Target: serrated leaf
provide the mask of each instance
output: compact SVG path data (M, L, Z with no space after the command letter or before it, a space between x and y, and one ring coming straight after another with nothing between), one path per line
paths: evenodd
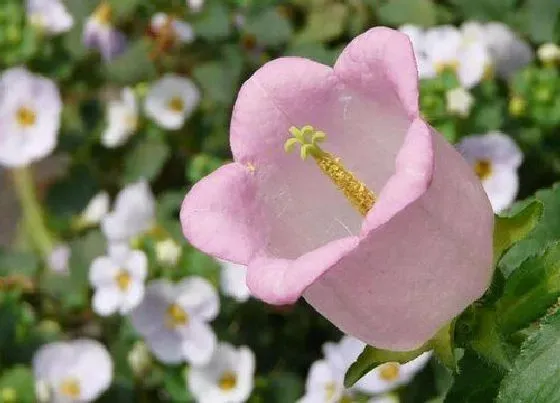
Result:
M410 24L414 24L422 26L428 26L435 25L436 21L436 8L434 3L430 0L391 0L380 7L378 12L380 20L383 24L398 26L406 23Z
M133 85L141 81L147 81L155 78L157 74L153 61L150 59L151 43L146 39L141 39L129 45L126 51L120 56L111 62L104 65L104 74L107 79L121 85Z
M527 259L506 281L502 297L498 300L497 307L501 330L508 334L527 326L544 314L550 306L556 302L560 296L560 241L549 247L543 254Z
M261 13L250 17L247 22L244 28L247 33L255 36L257 43L265 45L274 46L280 45L288 41L292 34L292 27L288 19L282 15L275 9L268 9Z
M132 183L142 179L150 181L156 177L160 172L168 158L170 153L169 147L163 140L148 138L135 145L134 149L126 156L123 181L126 183Z
M526 205L519 211L514 214L500 216L496 216L494 228L494 259L496 264L503 252L509 248L515 243L524 238L529 232L535 228L542 216L544 208L543 204L539 201L535 200Z
M534 198L542 203L544 207L541 219L530 233L524 238L511 247L504 255L499 263L499 267L506 278L524 261L531 256L535 256L545 248L547 244L560 240L560 186L556 185L551 188L539 191L535 194Z
M325 7L314 9L309 15L305 27L295 37L293 43L297 45L321 42L325 42L336 38L343 33L345 24L349 11L347 5L339 3L334 3Z
M556 312L545 319L539 330L523 343L521 352L515 361L513 369L506 375L500 387L497 403L548 403L560 401L560 312Z

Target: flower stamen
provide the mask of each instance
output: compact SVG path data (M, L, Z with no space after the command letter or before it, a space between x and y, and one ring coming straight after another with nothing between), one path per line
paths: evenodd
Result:
M400 370L400 366L398 363L394 362L387 362L380 367L379 372L379 377L383 380L387 382L391 382L396 380L399 376Z
M19 125L23 127L29 127L34 125L36 121L36 114L34 110L28 107L24 106L21 107L16 110L16 119Z
M474 167L475 174L481 179L479 180L484 180L490 177L492 173L492 166L491 162L485 159L480 159L475 162Z
M74 378L65 378L61 383L59 387L60 393L65 396L72 399L79 399L81 391L80 384L78 380Z
M130 274L125 270L120 270L118 274L115 276L115 280L117 284L119 289L122 291L126 291L129 287L132 279L131 278Z
M293 137L289 138L284 145L285 152L290 152L297 143L301 145L300 152L300 157L304 160L309 156L313 157L316 163L323 173L327 175L340 191L341 190L350 202L364 217L373 206L376 200L376 196L372 191L341 163L340 159L329 153L322 150L318 144L324 141L327 135L324 132L316 130L311 126L305 126L300 129L292 126L289 130Z
M182 326L187 324L189 320L189 316L182 307L175 303L171 303L167 308L166 313L165 323L168 328L173 329L177 327Z
M179 113L183 111L184 109L184 104L183 100L179 97L178 96L174 96L169 100L168 105L168 109L174 112Z
M224 372L223 372L218 382L220 389L227 391L231 390L235 388L237 384L237 377L235 373L231 371L226 371Z

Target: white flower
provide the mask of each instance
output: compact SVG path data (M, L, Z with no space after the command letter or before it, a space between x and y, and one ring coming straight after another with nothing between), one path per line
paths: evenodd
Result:
M486 44L490 52L494 68L498 75L504 78L508 78L516 72L529 64L533 58L533 52L529 44L524 41L506 25L502 23L494 22L486 24L485 29L485 34Z
M174 285L166 280L154 280L147 286L144 300L131 314L132 323L135 328L145 339L151 350L158 359L165 363L177 363L186 361L194 365L203 365L209 362L216 346L216 337L208 323L216 317L219 311L219 297L210 283L201 277L189 277Z
M102 135L101 141L104 146L110 148L118 147L126 142L130 136L134 134L137 128L138 118L138 108L134 91L130 88L123 88L120 99L110 101L107 108L107 114L108 126Z
M185 121L197 106L200 98L200 94L198 90L191 80L171 74L167 74L157 82L155 82L149 90L145 100L145 107L146 115L153 119L157 124L166 129L178 129L182 127Z
M485 135L472 135L463 138L457 146L458 150L472 167L480 179L492 206L494 212L498 213L509 207L517 195L519 184L517 169L521 164L523 156L519 148L513 140L508 136L499 132L491 132Z
M446 92L446 105L447 111L453 114L463 117L467 117L470 113L470 111L474 102L474 98L469 91L462 87L458 87L453 89Z
M71 250L68 244L60 244L55 246L51 252L48 259L48 265L51 270L57 273L69 273L69 261L71 254Z
M344 399L351 401L353 392L345 389L343 383L344 375L344 371L342 371L327 360L319 360L312 364L307 377L305 389L305 394L302 398L298 400L298 403L338 403Z
M113 26L111 22L112 16L112 9L108 2L102 2L88 19L84 27L83 38L83 42L86 47L99 50L105 61L109 61L123 53L126 48L127 41L125 36Z
M155 199L146 181L141 181L128 185L122 189L117 196L113 210L102 219L101 226L103 232L107 239L113 242L126 242L152 228L155 221Z
M139 250L131 250L124 246L110 246L108 256L97 257L91 264L89 274L89 281L95 289L92 301L93 310L100 315L107 316L117 312L124 315L128 313L140 303L144 295L144 284L147 274L147 259L145 253Z
M49 34L57 34L66 32L72 28L73 24L73 18L67 11L63 3L59 0L26 0L26 10L28 19L30 23L38 27L43 31Z
M407 24L400 27L399 31L406 34L409 38L412 44L417 64L419 79L428 79L433 78L437 75L436 71L429 58L426 49L425 32L423 28L411 24Z
M25 166L50 154L55 147L57 142L62 106L59 92L53 81L33 74L22 68L14 68L5 70L0 79L0 165L12 167L19 166Z
M225 295L233 298L239 302L246 302L251 295L246 283L247 267L242 265L229 262L222 260L218 260L221 267L220 285L223 293Z
M553 64L560 61L560 48L557 44L553 43L545 43L538 48L537 54L540 61L546 64Z
M187 5L190 9L192 12L196 13L201 11L203 6L204 6L205 0L186 0Z
M171 238L168 238L162 241L158 241L155 248L156 250L156 257L159 263L168 266L172 266L176 265L182 253L182 249L180 245Z
M110 201L109 194L104 191L97 193L90 201L84 210L81 214L81 220L89 225L97 224L105 217L109 210Z
M175 39L182 43L190 43L194 41L194 32L191 25L161 12L155 14L152 16L150 25L152 30L159 35L166 33L167 34L171 34L173 39ZM170 30L170 32L165 32L166 28Z
M46 393L50 396L49 403L90 402L96 400L111 385L113 374L113 364L110 356L105 347L96 341L83 339L69 342L55 342L42 346L35 354L33 358L33 370L38 391L42 394Z
M247 401L251 393L254 384L255 358L254 354L251 350L244 346L237 348L227 343L219 343L209 363L203 366L194 366L190 368L187 377L188 386L195 399L199 403L241 403Z

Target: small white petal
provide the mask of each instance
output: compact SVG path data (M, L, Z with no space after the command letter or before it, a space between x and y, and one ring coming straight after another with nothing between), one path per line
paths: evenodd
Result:
M66 32L72 28L73 24L73 17L69 14L65 8L64 3L59 0L26 0L26 9L29 21L40 28L45 32L49 34L57 34Z
M52 251L50 255L48 260L49 268L53 271L59 273L69 273L69 262L71 254L71 248L66 244L60 244L55 247Z
M229 296L240 302L246 302L251 295L246 283L247 271L247 267L245 266L221 260L219 260L221 267L220 285L224 295Z
M134 134L137 128L138 114L138 109L134 92L131 88L124 88L121 93L120 99L109 102L107 112L108 127L103 134L101 139L103 146L110 148L117 147L125 143L130 136Z
M470 92L462 87L458 87L453 89L446 92L446 107L448 112L458 115L462 117L467 117L470 113L470 111L474 102L474 97L470 93Z
M190 318L189 324L185 328L181 329L182 342L181 345L181 352L186 361L194 365L204 365L210 360L216 347L217 341L216 336L209 325L194 318Z
M110 285L104 286L98 288L95 292L92 299L92 306L94 311L98 314L102 316L108 316L116 313L122 303L122 294L117 285Z
M102 257L95 258L91 264L89 272L89 280L90 284L94 287L100 287L113 284L116 276L120 269L117 263L108 256L102 256Z
M86 207L81 216L83 221L92 224L98 224L109 211L110 200L109 195L106 191L100 192L92 198Z
M134 281L128 286L128 289L123 293L119 310L122 315L128 314L133 309L138 306L141 302L144 296L145 289L143 283Z
M162 329L162 331L153 333L146 341L150 349L158 360L167 364L176 364L184 361L184 358L181 347L183 340L181 336L177 333Z
M201 277L193 276L184 279L176 285L176 291L177 295L176 302L191 315L206 321L212 320L219 314L219 297L214 287L205 279Z

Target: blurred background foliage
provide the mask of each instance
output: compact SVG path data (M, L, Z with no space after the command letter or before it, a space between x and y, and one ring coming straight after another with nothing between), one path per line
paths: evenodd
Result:
M110 348L117 367L114 385L101 402L192 402L184 385L183 368L154 364L134 374L127 356L138 339L125 318L99 318L92 313L87 272L92 259L105 253L105 242L99 230L78 227L75 220L89 200L102 188L116 194L122 186L142 178L148 179L157 198L157 221L184 249L176 268L161 267L155 256L156 235L148 234L140 241L150 260L151 277L179 278L191 274L203 275L217 286L219 274L217 263L186 244L182 237L177 216L180 203L189 186L230 159L228 131L232 107L241 84L263 63L281 55L299 55L332 65L342 48L358 34L375 25L397 26L407 23L428 27L443 24L459 25L468 20L505 22L535 46L545 42L560 42L560 2L556 0L292 0L208 0L200 13L191 13L183 0L109 0L115 11L116 24L131 39L125 54L107 64L96 53L86 51L82 44L83 23L99 3L93 0L68 0L66 4L76 23L68 34L47 38L27 23L22 0L3 0L0 9L0 70L23 64L33 71L55 79L61 91L64 106L58 154L65 158L65 174L41 186L49 227L71 246L71 274L61 281L60 275L43 271L36 255L25 248L21 236L14 241L20 247L0 249L0 402L34 402L32 378L29 365L33 353L39 344L64 337L87 336L101 339ZM421 107L423 115L453 143L465 135L499 129L514 137L526 156L520 171L521 198L553 183L560 173L560 79L557 68L536 62L516 75L510 83L490 77L471 91L476 100L469 118L450 114L446 109L444 92L458 85L452 73L421 83ZM214 325L220 339L251 346L257 357L257 381L251 403L292 403L303 394L304 380L310 364L320 357L322 342L338 339L340 333L302 302L286 309L269 307L252 299L243 306L224 298L220 315ZM122 86L132 86L139 97L144 95L150 82L168 71L191 77L203 92L200 107L180 130L166 131L142 116L136 133L123 148L106 149L98 141L105 124L105 104ZM190 45L170 46L149 30L150 17L157 12L166 12L193 24L196 40ZM404 402L422 402L438 396L449 384L448 374L434 362L401 394Z

